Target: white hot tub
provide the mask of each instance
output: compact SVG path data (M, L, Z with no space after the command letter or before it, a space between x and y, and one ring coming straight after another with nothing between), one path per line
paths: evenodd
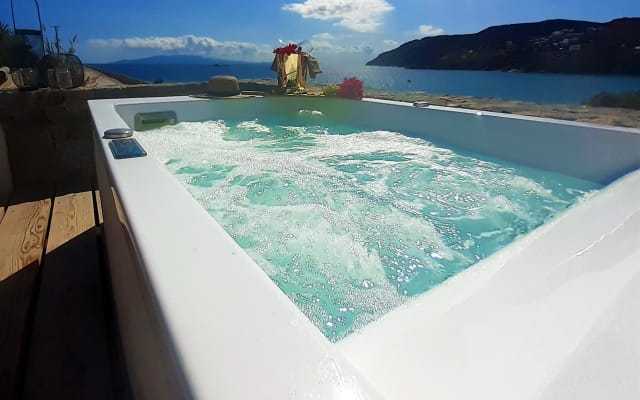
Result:
M258 98L238 100L209 100L177 97L88 101L95 125L95 150L109 265L125 357L135 397L140 399L213 398L398 399L457 399L480 398L503 399L635 399L640 397L640 231L640 131L635 130L439 107L417 108L410 104L376 100L351 101L316 98ZM406 132L470 151L607 185L600 192L491 256L336 343L329 342L304 315L163 166L151 156L115 161L102 134L106 129L135 126L136 114L173 111L179 122L296 112L300 109L318 110L343 123L356 122L365 128ZM231 283L243 282L244 291Z

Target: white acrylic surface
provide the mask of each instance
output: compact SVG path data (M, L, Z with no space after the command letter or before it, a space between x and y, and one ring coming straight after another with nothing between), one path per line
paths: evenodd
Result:
M330 344L240 248L153 158L113 160L104 141L100 138L114 186L121 201L157 313L161 314L191 393L197 398L365 398L375 391L385 398L500 399L603 398L634 399L640 397L638 374L640 370L640 249L640 171L630 174L543 227L335 345ZM590 125L441 108L417 109L405 104L375 101L333 103L324 99L246 102L197 100L181 97L160 99L130 99L89 101L98 134L109 128L126 127L137 112L176 110L179 120L206 120L229 112L252 116L289 108L326 107L341 120L384 125L395 124L396 129L419 135L422 130L438 139L497 156L606 183L640 166L640 136L639 131Z
M581 206L575 208L511 246L417 299L406 308L395 310L342 341L339 346L348 359L371 379L383 395L419 399L424 390L413 383L419 380L436 399L488 398L495 399L538 399L552 381L557 386L568 386L560 377L569 373L572 378L619 381L617 389L638 385L636 380L618 379L638 372L640 367L640 336L634 335L637 330L636 316L626 310L638 309L640 296L630 301L620 301L624 290L640 293L640 172L615 183ZM613 349L627 348L627 356L614 363L611 359L591 360L602 365L581 364L578 360L590 357L591 346L607 346L607 331L617 324L630 324L636 328L618 332L617 342L611 343ZM597 398L591 390L576 386L572 391L578 395L564 398ZM598 336L592 331L599 326L606 331ZM590 375L575 376L590 369Z
M337 351L268 277L160 164L150 157L120 160L113 159L107 145L108 140L100 139L106 158L106 163L125 214L132 239L154 299L148 301L157 304L158 319L165 322L171 346L175 349L192 395L199 399L230 398L237 399L260 398L359 399L377 398L374 393ZM126 126L114 111L113 106L103 107L111 101L91 101L90 106L98 134L109 128ZM136 381L134 385L153 385L157 383ZM115 297L129 295L125 293L114 293Z

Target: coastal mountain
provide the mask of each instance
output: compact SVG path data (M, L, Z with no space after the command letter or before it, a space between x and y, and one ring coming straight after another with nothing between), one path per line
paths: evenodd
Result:
M416 69L487 70L560 73L595 74L619 74L640 75L640 18L621 18L605 23L556 19L533 23L525 23L490 27L480 32L473 34L435 36L407 42L395 49L381 54L366 64L376 66L393 66Z
M217 64L221 65L236 64L250 64L249 62L243 61L238 61L224 60L204 57L191 55L161 55L144 58L131 60L121 60L112 63L115 64L146 64L183 65L187 64L192 65L208 65Z

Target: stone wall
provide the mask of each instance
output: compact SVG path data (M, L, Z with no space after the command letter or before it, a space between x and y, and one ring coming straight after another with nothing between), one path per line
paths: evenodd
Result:
M143 85L88 89L58 90L43 89L31 92L9 91L0 91L0 123L5 133L8 156L0 154L3 158L7 157L12 175L13 187L15 191L31 190L36 187L42 190L61 192L62 188L75 186L90 187L95 183L95 169L92 136L93 126L87 103L91 99L171 96L201 94L206 91L206 82L193 84L163 85Z

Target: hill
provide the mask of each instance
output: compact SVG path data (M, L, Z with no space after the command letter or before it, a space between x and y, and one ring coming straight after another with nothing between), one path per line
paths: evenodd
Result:
M567 73L590 74L621 74L640 75L640 18L623 18L604 23L556 19L533 23L525 23L490 27L478 33L461 35L444 35L407 42L395 49L381 54L366 64L380 66L395 66L416 69L491 70L531 72Z

